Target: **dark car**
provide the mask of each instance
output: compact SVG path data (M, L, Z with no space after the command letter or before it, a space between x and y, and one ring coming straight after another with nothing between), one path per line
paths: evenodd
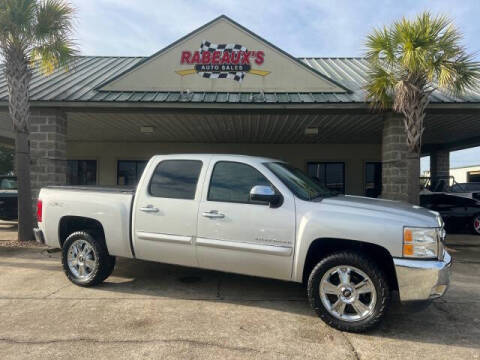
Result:
M480 183L478 182L473 182L469 183L456 183L452 185L449 189L449 193L450 192L457 194L461 194L461 196L463 196L479 200L480 202Z
M7 221L16 220L18 216L18 202L17 181L15 176L0 176L0 220L5 220Z
M438 192L440 193L425 193L420 195L420 205L426 208L439 212L444 220L447 230L454 230L469 227L475 234L480 235L480 201L478 200L452 193Z

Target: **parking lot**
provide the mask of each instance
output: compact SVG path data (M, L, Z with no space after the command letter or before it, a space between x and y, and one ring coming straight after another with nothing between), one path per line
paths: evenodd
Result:
M448 245L454 258L452 283L447 295L422 311L416 308L395 305L385 322L376 330L367 334L342 333L325 326L308 305L303 287L297 284L124 259L119 260L113 275L103 284L94 288L80 288L70 283L63 274L58 253L39 246L14 247L8 240L15 236L11 228L0 229L0 359L43 358L47 359L108 358L112 359L159 358L185 358L218 359L243 358L290 359L299 358L332 359L480 359L480 238L468 235L449 236Z

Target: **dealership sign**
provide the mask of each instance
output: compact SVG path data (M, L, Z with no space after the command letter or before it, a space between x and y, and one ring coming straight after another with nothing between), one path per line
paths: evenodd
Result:
M271 72L259 69L258 68L264 64L265 55L264 51L258 50L251 51L239 44L214 44L208 41L202 41L199 51L191 51L185 50L181 52L180 65L192 65L191 69L177 70L176 73L182 76L198 73L197 74L204 78L217 79L228 79L240 82L243 80L247 73L260 76L266 76Z

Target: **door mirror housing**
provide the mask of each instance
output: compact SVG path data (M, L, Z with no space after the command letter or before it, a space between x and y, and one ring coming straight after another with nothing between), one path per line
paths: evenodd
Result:
M260 185L255 185L250 191L250 201L256 201L268 203L272 207L279 207L282 202L282 196L276 193L274 189L270 186Z

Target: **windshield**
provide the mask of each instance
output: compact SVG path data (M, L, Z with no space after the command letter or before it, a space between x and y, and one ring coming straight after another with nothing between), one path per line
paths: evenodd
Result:
M316 198L333 196L338 194L335 192L330 190L323 185L311 178L299 169L285 163L277 162L270 162L263 164L269 169L298 197L303 200L312 200Z
M480 183L457 183L451 187L451 191L454 192L461 192L476 191L480 191Z
M12 178L8 177L10 178L0 178L0 189L3 190L16 190L17 188L16 178Z

